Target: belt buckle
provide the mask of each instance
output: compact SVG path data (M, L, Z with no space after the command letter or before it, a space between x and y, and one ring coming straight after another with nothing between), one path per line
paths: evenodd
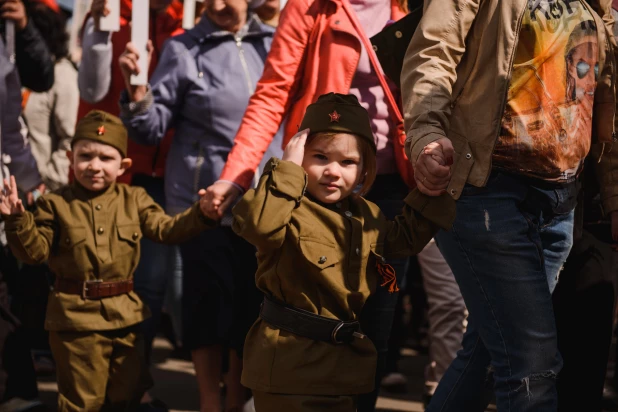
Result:
M87 291L89 290L87 287L87 285L94 283L102 283L102 280L100 279L96 279L98 280L87 281L83 281L82 284L81 298L85 300L88 299L86 295Z
M340 329L345 325L343 321L341 321L334 327L332 332L331 335L331 340L333 344L339 345L345 343L342 341L338 341L337 338L337 334Z
M343 344L346 342L337 340L337 334L341 328L345 326L346 322L342 321L340 321L335 327L332 332L331 337L332 344L333 343L337 345ZM363 339L367 336L359 332L356 331L352 333L352 337L359 339Z

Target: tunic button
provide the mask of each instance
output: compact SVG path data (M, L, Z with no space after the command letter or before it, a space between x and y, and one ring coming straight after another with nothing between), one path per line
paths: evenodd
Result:
M350 218L352 217L352 213L350 211L346 211L345 214L346 217Z
M395 37L398 38L402 38L403 36L402 32L400 31L396 31L395 33Z
M450 192L451 195L455 195L456 194L456 190L455 189L451 189Z
M325 263L327 259L326 256L321 256L319 259L319 263L321 264Z
M466 157L466 159L470 160L472 157L473 156L469 153L467 153L465 157Z
M67 245L71 243L71 242L70 238L66 238L65 241L65 242Z
M102 205L101 204L97 204L95 207L96 210L98 211L102 209Z
M360 249L357 247L355 251L357 255L360 255Z
M133 240L138 240L136 239L140 236L139 235L136 231L132 236Z
M97 230L97 232L100 236L101 235L104 233L104 229L103 227L99 227Z
M337 202L335 206L336 206L336 208L340 209L342 206L341 202Z

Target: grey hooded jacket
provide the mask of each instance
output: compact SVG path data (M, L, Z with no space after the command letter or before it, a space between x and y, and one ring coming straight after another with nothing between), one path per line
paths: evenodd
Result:
M270 48L274 29L260 22L256 15L250 15L247 24L236 34L221 30L204 15L194 28L181 35L169 39L165 45L157 67L150 82L149 91L144 99L138 102L128 102L126 91L121 98L121 117L129 132L129 137L140 144L158 145L170 128L175 132L166 163L165 190L168 213L186 209L197 200L197 191L210 185L218 179L233 144L233 140L256 84L262 73L265 59ZM281 155L281 135L279 131L264 159Z

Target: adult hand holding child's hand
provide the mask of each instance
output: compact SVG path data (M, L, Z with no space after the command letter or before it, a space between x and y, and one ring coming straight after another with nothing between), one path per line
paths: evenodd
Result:
M309 129L304 129L293 136L290 141L287 145L282 156L282 160L286 161L290 161L300 166L301 166L304 158L304 154L306 141L310 131Z
M25 209L18 195L18 191L14 175L10 177L10 183L4 178L4 190L0 192L0 213L7 215L20 215L24 213Z
M447 188L451 178L451 166L453 163L454 149L450 140L444 137L428 144L419 155L414 164L415 178L417 186L420 192L430 196L440 196Z

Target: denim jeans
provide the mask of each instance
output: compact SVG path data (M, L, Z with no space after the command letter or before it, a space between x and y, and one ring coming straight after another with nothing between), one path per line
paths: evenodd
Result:
M573 187L539 187L528 180L501 173L493 172L485 188L466 186L457 204L457 217L451 232L441 231L436 237L439 247L453 271L469 311L468 328L463 338L463 346L441 380L427 411L484 411L489 400L487 384L492 371L498 412L514 411L555 412L557 408L556 378L562 367L562 360L557 347L557 335L551 295L572 244L574 193Z
M161 314L168 278L168 271L167 258L169 254L169 246L155 242L144 237L140 242L141 252L141 258L134 274L134 283L135 291L142 300L149 308L151 312L151 317L143 322L141 326L144 337L146 358L149 363L152 349L152 344L158 330ZM134 175L131 185L143 187L146 191L161 207L165 208L165 201L163 179L144 175Z

